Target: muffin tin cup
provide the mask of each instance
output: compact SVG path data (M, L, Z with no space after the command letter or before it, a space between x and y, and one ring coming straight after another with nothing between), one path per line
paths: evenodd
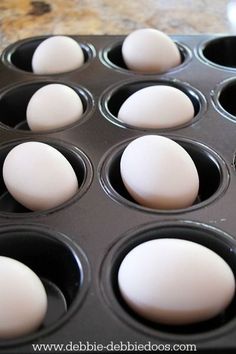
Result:
M149 80L128 80L108 88L103 94L101 98L99 103L101 112L109 121L118 126L141 131L151 132L155 131L159 132L166 131L174 131L178 129L181 129L197 122L203 115L206 110L206 100L200 91L185 82L182 82L173 78L164 79L166 78L158 79L153 78ZM120 108L125 101L129 97L136 92L144 88L152 86L157 86L162 85L173 87L183 92L191 101L193 105L194 109L194 117L189 122L174 127L162 129L141 128L131 125L125 123L119 120L117 116Z
M157 74L158 76L158 73L148 73L138 72L128 69L123 59L122 54L122 47L123 41L118 41L120 42L114 43L112 44L103 49L100 53L100 58L103 63L109 67L113 69L115 69L124 73L127 73L137 75L141 74L149 76L150 75ZM182 43L178 42L174 42L177 46L181 56L181 64L168 70L164 73L171 73L184 68L184 66L188 64L191 59L191 52L187 46Z
M236 43L236 36L220 36L218 37L209 39L205 41L199 46L198 53L200 59L204 62L213 67L223 70L228 71L232 71L236 72L236 55L234 50Z
M41 142L49 145L57 149L70 163L74 170L78 180L79 189L75 196L71 198L67 201L57 207L53 208L43 211L32 211L27 209L16 201L10 194L7 190L2 177L2 175L0 179L0 216L7 217L19 217L23 218L31 216L33 217L38 216L51 214L56 212L69 206L79 200L87 190L92 180L93 173L91 164L87 156L79 149L77 147L71 146L63 142L59 142L51 139L35 138L37 139L29 139L19 140L6 144L0 145L0 163L1 169L7 155L10 151L13 148L17 145L25 142L34 141Z
M125 256L134 248L138 245L149 240L166 238L181 239L191 241L202 245L210 249L222 257L231 268L236 277L236 242L233 237L220 230L206 224L189 221L171 221L152 223L130 230L119 239L109 250L105 256L100 271L100 290L105 301L110 310L122 322L138 331L147 335L152 338L161 338L169 343L178 341L187 342L204 341L216 336L223 336L225 332L236 328L236 295L227 309L222 313L216 317L210 320L190 325L175 326L165 325L154 323L143 318L132 311L122 298L118 286L118 271L121 263Z
M87 259L82 250L63 234L52 231L39 225L27 225L17 224L13 226L5 225L0 227L0 256L10 257L19 261L26 265L37 274L43 283L47 294L48 302L48 309L44 321L40 328L33 333L19 338L0 341L0 351L5 348L22 345L27 342L36 342L40 337L41 339L51 332L55 331L68 321L75 311L81 306L87 293L90 280L90 272Z
M93 111L94 107L94 101L92 96L89 91L85 88L66 81L44 80L38 80L36 81L30 81L18 84L13 85L5 89L0 92L0 123L3 127L1 128L10 129L26 132L30 132L32 134L43 134L54 133L73 128L78 125L83 124L91 115ZM36 91L45 86L51 84L60 84L65 85L73 89L77 93L81 100L83 105L83 113L81 117L75 122L66 126L41 132L35 132L30 130L26 120L26 110L30 99Z
M217 84L217 86L212 90L211 95L214 106L222 116L226 118L235 123L236 121L236 105L235 101L236 89L236 77L231 77L233 78L228 78Z
M154 209L142 206L135 202L128 193L122 181L120 173L120 160L123 152L126 147L132 140L126 141L112 148L104 157L99 167L101 185L109 196L116 201L126 206L142 211L151 213L172 214L180 214L184 212L196 210L209 204L221 196L227 189L229 182L229 172L225 162L217 153L205 145L185 138L173 137L171 136L170 138L178 143L188 152L196 166L199 177L199 191L198 196L194 204L188 208L168 210Z
M16 84L4 89L0 93L0 123L3 128L13 130L17 129L18 131L29 132L32 134L43 134L54 133L73 128L78 125L83 124L92 114L94 107L94 101L92 96L89 91L85 88L66 81L44 80L38 80L36 81L29 81ZM29 100L37 90L49 84L63 84L73 89L81 99L83 107L83 114L77 121L63 127L40 132L31 131L28 126L26 119L26 111Z
M40 43L51 36L37 36L39 37L34 37L21 40L16 43L9 45L3 52L1 57L3 64L13 70L22 71L26 74L27 73L34 75L38 77L47 75L37 75L32 72L32 67L31 63L33 54L35 50ZM69 72L70 73L77 71L82 71L90 62L96 54L93 45L86 43L82 43L78 41L84 54L85 59L85 63L79 68ZM78 39L74 36L68 36L76 40ZM50 75L57 76L62 74L52 74Z

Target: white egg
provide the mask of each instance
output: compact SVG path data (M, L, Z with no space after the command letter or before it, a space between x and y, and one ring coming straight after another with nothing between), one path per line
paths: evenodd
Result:
M70 37L64 36L54 36L48 38L40 43L36 49L33 55L32 60L32 69L35 74L53 74L62 73L74 70L82 66L84 62L84 55L82 50L79 44L75 40Z
M174 209L185 208L191 206L195 200L198 194L199 184L199 179L197 170L193 161L190 156L179 144L168 138L156 135L146 135L132 141L125 149L122 155L120 163L120 171L123 182L130 195L141 205L151 208L162 209Z
M26 112L27 122L31 130L36 132L41 131L45 131L58 128L64 127L79 120L83 113L83 105L81 100L78 94L71 88L65 85L61 84L49 84L42 87L35 92L31 98L28 103Z
M130 125L140 128L154 128L158 129L175 127L188 122L194 117L194 108L191 100L184 92L174 87L162 85L157 85L144 88L137 91L127 98L120 108L118 115L119 120Z
M47 144L39 142L25 142L14 147L8 154L5 159L3 166L3 178L6 186L11 195L20 203L27 208L35 211L40 210L44 210L58 206L67 201L75 195L78 190L78 183L76 175L71 165L65 157L56 149Z
M167 35L162 32L155 29L149 28L142 29L136 30L128 35L125 39L122 46L122 55L125 63L128 68L135 71L146 73L162 73L168 70L181 64L181 57L178 48L174 42Z
M141 244L130 251L123 260L119 269L118 276L118 282L120 291L122 296L128 305L137 313L146 319L164 324L173 325L184 325L207 320L216 316L226 309L233 298L235 291L235 282L234 275L230 267L221 257L211 250L199 244L189 241L178 239L155 239Z
M0 339L7 339L14 338L34 332L43 323L47 308L47 296L43 284L36 274L29 268L25 265L17 260L6 257L0 256L0 319Z

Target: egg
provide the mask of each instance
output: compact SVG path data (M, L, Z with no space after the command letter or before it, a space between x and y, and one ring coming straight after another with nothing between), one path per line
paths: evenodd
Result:
M181 64L181 56L177 46L166 34L162 32L155 29L149 28L145 28L143 29L139 29L132 32L126 37L122 45L122 53L123 59L128 69L133 70L138 72L149 73L162 73L168 70Z
M79 96L73 89L66 85L62 84L49 84L42 87L36 91L30 99L28 103L26 112L27 122L31 130L36 132L45 131L52 129L62 128L79 120L83 113L83 105L81 100Z
M32 270L22 263L14 259L2 256L0 256L0 319L0 339L11 339L32 333L39 328L43 321L47 310L47 296L43 285L40 279Z
M75 40L70 37L64 36L54 36L46 39L41 42L36 49L33 54L32 59L32 69L35 74L53 74L62 73L74 70L82 66L84 62L84 55L82 50L79 44Z
M197 170L193 161L187 151L174 141L166 137L155 135L147 135L138 138L129 143L122 154L120 162L120 171L123 182L127 190L136 202L143 206L158 209L174 209L185 208L191 206L197 197L199 188L199 179Z
M142 243L134 248L126 255L121 264L118 273L118 283L121 295L131 309L144 318L158 323L170 325L185 325L195 323L213 318L225 310L232 300L235 293L235 280L233 272L227 263L217 254L204 246L190 241L179 239L167 239L156 239Z
M34 211L44 210L56 207L67 201L77 193L78 189L78 181L75 173L71 165L68 161L58 150L47 144L39 142L33 141L19 144L12 149L5 158L3 166L3 178L6 186L11 195L21 204L27 208Z
M121 106L118 113L118 119L127 124L140 128L154 128L158 129L167 128L172 128L189 122L194 116L194 107L189 97L182 91L174 87L162 85L158 85L154 86L150 86L137 91L127 98Z

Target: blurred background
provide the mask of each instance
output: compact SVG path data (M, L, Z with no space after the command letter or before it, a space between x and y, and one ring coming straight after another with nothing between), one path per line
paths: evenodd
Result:
M138 1L114 0L56 0L52 1L46 0L42 1L16 0L0 0L0 48L1 50L9 44L14 42L19 39L44 34L126 34L137 28L150 27L156 28L170 34L218 33L236 33L236 1L212 0L142 0Z

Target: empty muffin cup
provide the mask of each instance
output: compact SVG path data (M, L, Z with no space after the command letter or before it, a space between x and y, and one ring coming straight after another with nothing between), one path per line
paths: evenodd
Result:
M89 186L91 182L92 176L92 169L90 161L84 153L76 147L70 146L64 143L37 139L37 142L41 142L49 145L58 150L68 161L72 167L74 171L78 181L79 188L77 193L71 198L67 201L56 207L45 210L39 211L33 211L28 209L16 201L10 194L7 189L2 176L0 182L0 212L2 215L13 216L19 216L32 215L44 213L51 213L61 209L69 205L79 199L85 193ZM1 169L8 153L16 146L27 141L19 141L9 144L3 145L0 149L0 163Z
M103 116L116 125L132 129L148 130L153 129L163 130L170 129L178 129L194 123L201 117L206 107L206 101L204 96L199 91L188 84L177 80L165 79L160 80L140 81L127 81L123 83L107 89L102 96L100 102L100 108ZM134 94L143 89L156 86L157 87L164 86L167 88L173 88L178 90L186 96L185 100L191 100L194 117L184 123L176 124L172 127L168 127L164 128L164 121L160 124L157 117L156 123L152 122L152 125L158 126L162 126L162 128L145 128L145 120L143 118L142 127L138 127L124 122L119 119L118 116L120 109L127 99ZM161 91L159 94L160 102L163 98L166 99L165 96L161 96ZM149 121L146 125L147 126L151 125ZM168 100L172 100L170 96ZM179 113L178 111L178 115L181 116ZM164 106L163 102L162 106ZM129 108L131 112L130 106Z
M173 138L172 139L183 147L191 157L197 169L199 180L199 190L198 195L193 205L184 209L174 209L168 210L147 208L135 202L126 189L123 183L120 172L120 162L122 154L124 150L130 141L117 145L108 152L103 159L100 165L100 181L105 191L110 197L116 201L132 208L135 208L141 211L160 213L177 213L202 207L211 202L225 191L229 182L229 174L227 166L220 156L208 147L202 144L187 139Z
M220 37L208 40L201 45L199 51L200 56L203 60L216 67L221 68L225 70L235 70L236 66L236 52L235 54L236 36L223 36L225 37Z
M36 91L43 87L47 85L56 83L65 85L74 90L82 101L83 109L83 113L81 117L77 121L66 126L51 130L47 132L53 132L63 130L71 127L78 124L82 124L88 117L92 109L93 105L93 100L91 95L85 88L65 83L67 82L59 82L44 80L46 81L39 81L29 82L21 84L16 84L8 88L3 90L0 94L0 122L4 128L9 129L16 129L26 131L30 130L26 120L26 114L27 106L31 98Z
M211 92L212 96L213 102L217 110L225 117L229 119L234 122L236 121L236 105L235 101L236 87L236 79L234 78L229 78L218 84L216 88Z
M50 36L39 36L41 37L26 38L28 39L21 40L9 46L3 51L2 55L2 59L3 63L13 69L21 70L25 72L32 73L33 75L32 66L32 58L35 51L39 44ZM84 56L84 63L82 67L77 70L82 70L89 62L93 58L94 54L94 48L89 44L79 43L83 52ZM80 40L75 37L71 37L78 41Z
M213 228L210 226L187 221L173 222L163 222L141 226L139 230L135 229L131 230L121 237L117 243L109 250L104 259L101 270L101 290L105 301L108 305L111 311L123 322L134 328L151 336L163 337L167 340L182 339L184 343L197 333L199 340L215 334L214 330L218 329L218 336L221 330L224 334L224 326L231 322L235 322L236 309L235 305L236 299L233 292L233 298L229 305L222 312L210 319L196 323L185 325L170 325L156 322L146 319L131 308L126 302L121 294L118 282L118 274L121 265L126 256L138 246L154 240L170 241L190 241L195 244L203 246L222 258L230 268L235 278L236 272L236 267L235 250L236 244L233 238L220 230ZM171 264L165 268L160 268L155 270L163 273L170 270ZM137 272L138 278L146 275L144 269L144 273ZM191 261L186 259L186 261L191 263ZM145 263L143 268L146 269ZM171 298L171 294L167 298ZM129 273L126 273L127 278Z
M89 281L89 271L86 257L81 249L77 246L68 238L62 234L50 231L46 228L39 226L27 226L19 225L9 226L7 225L0 228L0 246L1 250L0 255L14 259L28 266L41 280L46 291L48 305L46 315L42 324L37 330L30 334L15 339L1 340L0 347L19 344L27 341L34 342L37 338L54 331L68 320L71 315L81 304L86 293ZM18 295L16 290L15 296Z
M133 71L129 70L126 65L123 59L122 54L122 47L123 41L119 41L121 42L114 43L104 49L101 54L101 59L104 64L114 69L121 71L127 71L132 73ZM178 66L167 71L170 72L180 69L189 61L191 57L191 53L189 49L184 45L181 43L176 42L176 44L180 53L181 59L181 64ZM147 75L151 75L149 74L144 74Z

